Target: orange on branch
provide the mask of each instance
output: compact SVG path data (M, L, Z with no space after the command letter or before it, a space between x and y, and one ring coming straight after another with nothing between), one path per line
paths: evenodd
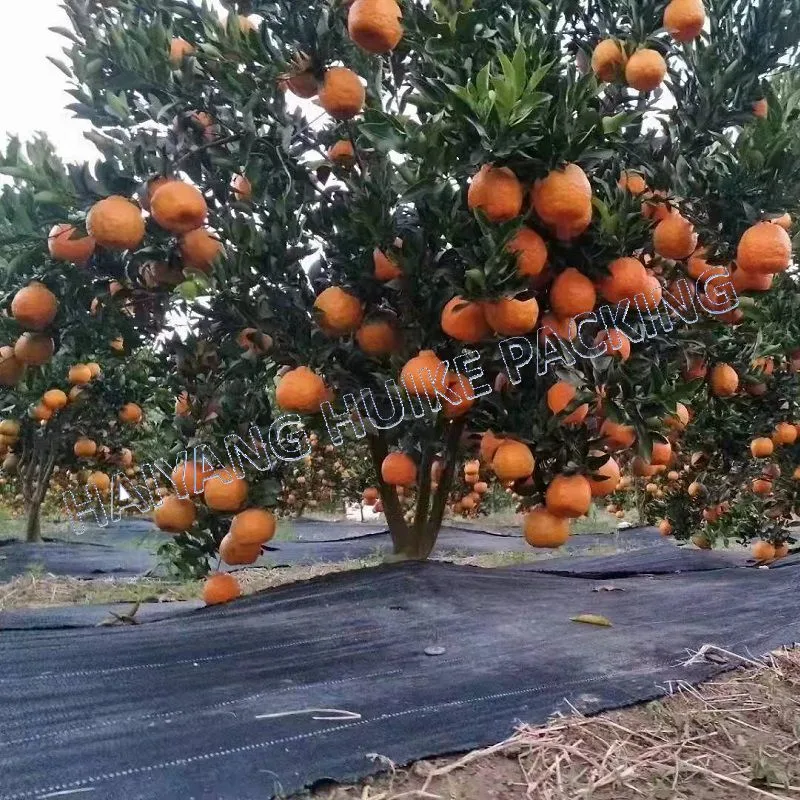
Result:
M554 230L558 239L567 240L574 238L584 232L591 222L592 214L592 189L586 173L576 164L571 163L560 169L552 170L545 178L536 180L531 191L531 198L534 209L541 220Z
M274 536L276 529L276 520L273 514L266 509L252 508L236 514L231 523L229 533L237 544L245 546L264 545Z
M50 325L54 320L57 314L59 305L56 296L46 286L41 283L34 281L16 292L11 304L11 316L24 328L34 331L41 331Z
M318 93L320 104L325 111L336 120L345 120L354 117L361 111L365 101L365 90L357 74L348 68L336 66L328 68L324 73L323 84Z
M349 36L358 46L370 53L381 54L390 52L397 46L403 35L403 27L401 23L401 9L395 0L355 0L349 7L347 24Z
M459 341L467 343L476 343L490 336L490 330L485 317L484 306L480 303L466 300L457 294L444 307L441 314L441 328L449 336Z
M215 471L205 480L203 493L206 506L214 511L229 512L238 511L242 506L247 498L249 487L248 482L243 478L237 477L231 469L221 469Z
M738 243L736 260L739 268L748 273L766 274L781 272L787 269L791 263L792 249L792 243L788 233L784 228L771 222L763 221L757 223L746 230Z
M615 39L605 39L598 43L592 53L591 62L592 70L600 81L611 82L623 74L626 58L623 50Z
M513 172L508 167L495 167L485 163L473 177L468 190L467 200L469 209L481 211L491 223L506 222L516 217L521 213L523 201L523 191L521 183Z
M166 231L176 234L184 234L199 228L204 224L207 214L207 205L202 193L193 185L177 180L170 180L162 184L151 197L151 214L158 225Z
M641 48L628 58L625 68L625 79L629 86L641 92L649 92L659 87L664 80L667 70L667 66L663 57L658 51L648 48Z
M170 533L180 533L188 531L194 523L196 518L196 508L194 502L189 499L182 499L173 494L163 497L160 504L156 506L153 515L153 521L160 530Z
M50 230L48 237L48 250L52 259L68 262L80 266L85 266L92 256L96 245L95 240L90 236L77 236L77 229L72 225L65 223L56 225Z
M404 453L398 452L388 453L381 465L381 477L384 482L391 485L408 487L413 486L416 481L417 471L416 465L411 457Z
M363 318L363 307L361 302L358 298L337 286L325 288L317 297L314 303L314 308L320 315L320 326L329 336L342 336L353 332L359 328Z
M286 411L308 414L319 413L320 405L329 397L323 379L306 366L300 366L283 374L279 379L276 390L276 401L279 408Z
M529 447L524 443L509 439L502 442L496 450L492 459L492 468L499 481L512 481L527 478L533 473L535 466L534 456Z
M180 252L183 263L186 267L197 270L206 274L210 272L216 259L224 254L224 247L221 241L204 228L197 228L183 235L180 240Z
M86 222L87 231L101 247L118 250L132 250L138 248L142 242L145 232L145 225L140 208L125 197L113 195L94 204L87 215Z
M216 573L209 576L206 580L203 589L203 599L206 605L213 605L226 603L236 599L241 596L241 588L236 578L232 575L228 573Z
M26 332L16 340L14 347L14 356L23 364L29 366L42 366L50 361L54 352L54 343L52 338L45 334Z
M483 309L489 328L498 334L505 336L517 336L529 333L535 329L539 311L538 304L535 298L524 300L506 297L496 301L486 301L483 305Z
M590 482L582 475L567 475L561 474L555 476L548 486L545 495L545 502L547 510L555 516L573 518L585 515L589 511L592 496Z
M558 316L570 318L593 310L597 300L595 286L590 279L573 267L569 267L560 273L553 282L550 289L549 298L551 308Z
M530 227L522 227L506 245L506 250L516 256L517 270L518 275L525 277L535 277L543 274L548 258L548 253L546 244L540 235Z
M527 543L534 547L543 548L557 548L566 543L570 535L568 519L552 514L544 507L537 507L528 512L525 517L523 525L523 533Z

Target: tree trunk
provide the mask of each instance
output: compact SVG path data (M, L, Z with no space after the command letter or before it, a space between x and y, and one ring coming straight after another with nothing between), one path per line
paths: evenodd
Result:
M41 502L36 502L36 498L32 498L29 505L26 506L27 521L26 524L26 542L33 543L37 543L42 541L41 532L40 516Z
M433 454L429 447L425 448L420 469L416 512L413 525L407 525L395 486L383 482L381 475L381 465L388 452L388 447L384 436L367 435L373 463L378 477L379 490L393 546L394 560L425 560L430 556L439 533L455 471L455 462L465 422L457 419L448 424L445 444L444 465L438 486L429 509L431 490L430 470Z

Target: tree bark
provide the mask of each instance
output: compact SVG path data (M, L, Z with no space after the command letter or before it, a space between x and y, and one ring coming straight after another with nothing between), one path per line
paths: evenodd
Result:
M395 487L384 482L381 475L381 465L388 452L388 447L384 436L368 434L367 438L372 460L377 476L380 496L382 501L384 514L387 521L395 555L399 557L413 557L408 553L411 542L411 537Z
M389 451L383 436L368 436L369 446L378 477L381 496L395 554L397 560L426 560L434 548L442 522L455 471L455 463L465 422L457 419L450 422L447 428L444 457L444 465L437 489L430 504L431 484L430 468L432 459L432 452L429 446L424 449L419 480L418 505L413 526L407 524L394 486L384 483L380 475L381 463Z
M40 516L41 502L37 503L32 499L30 504L26 508L27 519L26 524L26 542L31 543L37 543L42 541L41 532Z

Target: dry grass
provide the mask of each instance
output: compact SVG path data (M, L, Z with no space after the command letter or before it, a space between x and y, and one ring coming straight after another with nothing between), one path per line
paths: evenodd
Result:
M418 763L401 770L385 760L389 773L358 786L321 789L313 796L327 800L513 800L524 798L532 800L713 800L800 799L800 650L773 654L770 665L737 671L697 687L679 685L668 699L594 717L557 718L545 727L521 726L506 742L457 758Z

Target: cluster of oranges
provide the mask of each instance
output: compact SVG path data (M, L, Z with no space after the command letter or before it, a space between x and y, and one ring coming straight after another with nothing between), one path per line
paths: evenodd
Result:
M233 515L228 531L219 544L219 552L222 562L229 565L253 564L260 555L262 546L274 536L276 525L275 517L270 511L258 508L247 508L249 485L246 479L229 467L216 470L207 462L187 461L177 465L171 475L171 481L177 490L177 494L162 490L159 504L155 510L153 519L159 529L170 534L178 534L190 531L197 518L196 500L201 500L210 512ZM235 577L223 574L215 574L209 577L204 590L204 598L208 604L224 602L239 596L241 590Z
M659 51L648 47L637 47L629 54L617 39L605 39L596 46L592 54L591 64L593 72L600 81L611 82L623 79L630 87L642 92L649 92L658 88L663 82L667 72L666 61ZM697 38L702 31L706 17L702 0L672 0L664 10L663 25L676 42L687 43Z

